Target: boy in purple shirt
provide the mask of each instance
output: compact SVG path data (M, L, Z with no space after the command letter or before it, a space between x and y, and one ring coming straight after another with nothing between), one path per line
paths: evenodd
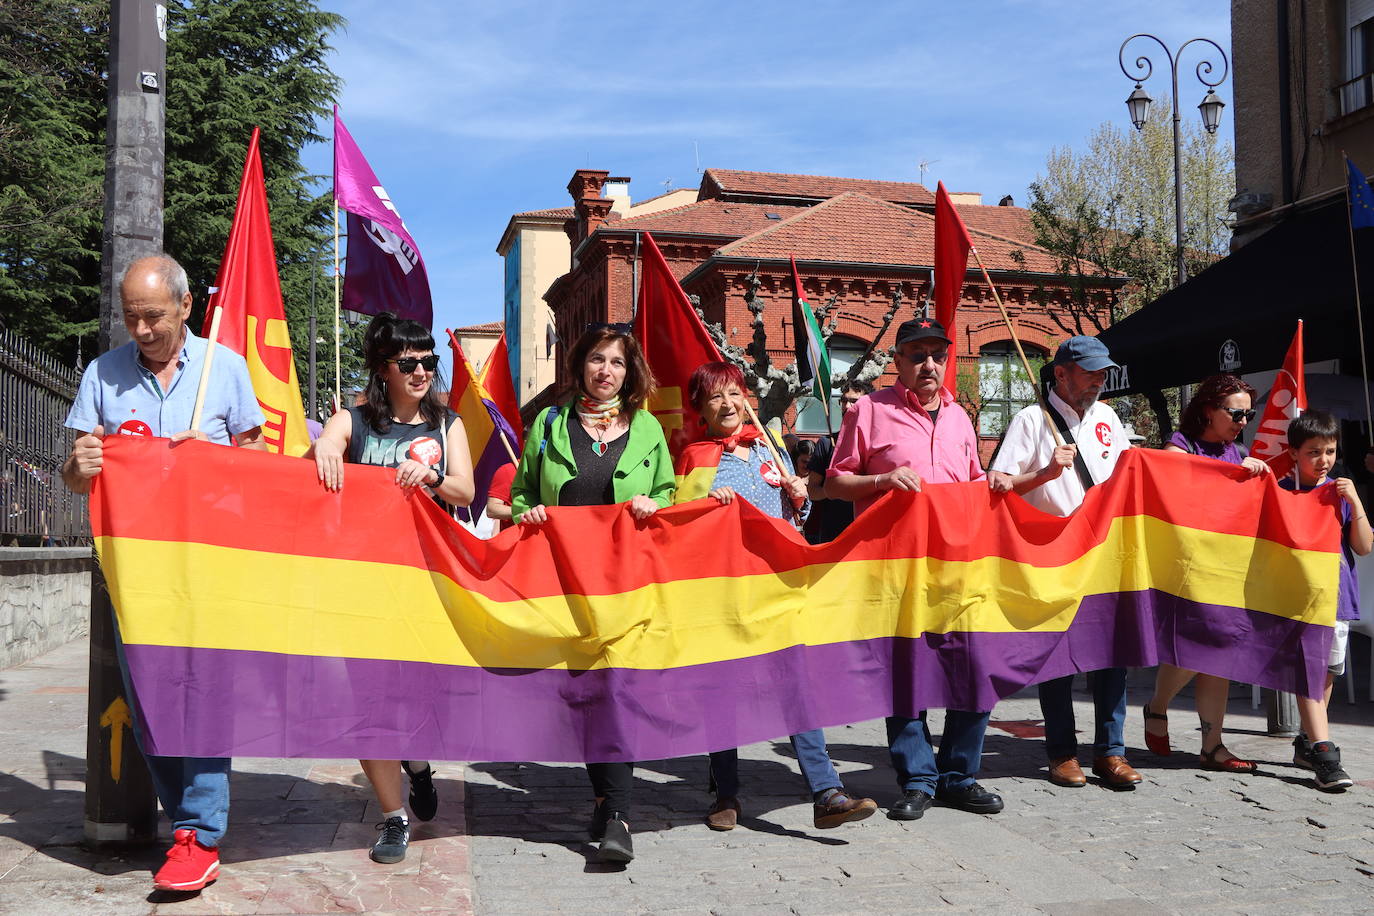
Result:
M1341 766L1340 749L1330 739L1327 711L1334 677L1344 672L1349 621L1359 619L1358 592L1354 555L1367 556L1374 547L1374 536L1355 485L1349 478L1328 479L1336 460L1339 425L1328 411L1310 410L1291 421L1288 431L1290 453L1296 462L1297 485L1290 475L1280 481L1280 486L1288 490L1313 491L1332 484L1341 499L1336 509L1342 525L1342 561L1340 573L1336 623L1331 648L1323 698L1319 700L1298 696L1297 703L1303 731L1294 741L1294 765L1313 770L1315 785L1322 790L1341 791L1354 783Z

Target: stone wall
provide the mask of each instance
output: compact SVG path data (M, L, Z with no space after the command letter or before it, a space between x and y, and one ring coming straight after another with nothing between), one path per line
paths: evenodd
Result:
M0 669L18 665L88 633L92 556L90 548L34 548L2 547L0 551Z

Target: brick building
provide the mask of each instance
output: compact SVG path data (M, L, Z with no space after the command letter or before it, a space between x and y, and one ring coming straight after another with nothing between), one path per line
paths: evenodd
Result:
M553 282L544 296L552 311L559 341L573 341L589 321L630 321L634 312L640 233L650 232L688 294L698 296L707 321L721 324L732 343L746 344L753 332L746 302L750 275L756 272L770 357L781 367L793 362L792 291L789 258L795 256L807 298L816 306L834 299L838 322L829 343L833 362L845 369L871 345L890 347L897 327L930 295L934 234L934 195L921 184L707 169L693 203L645 215L620 218L603 192L609 172L578 169L568 186L573 199L572 214L563 224L571 245L571 270ZM1127 278L1100 280L1090 292L1091 315L1075 315L1053 257L1035 245L1029 211L1011 205L983 206L978 194L957 194L955 203L1006 303L1028 355L1044 357L1064 338L1108 324L1115 295ZM1018 372L1004 323L972 257L959 309L960 398L976 415L987 457L1009 414L1033 398ZM799 434L815 434L825 431L818 403L803 404L788 420ZM881 338L875 341L898 288L902 296L899 313ZM557 386L565 383L560 359Z

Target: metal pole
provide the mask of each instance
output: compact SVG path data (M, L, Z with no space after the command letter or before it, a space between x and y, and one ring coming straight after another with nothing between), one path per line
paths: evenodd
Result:
M316 293L316 283L319 266L318 254L312 259L311 270L311 289L310 298L311 310L309 318L308 381L309 402L308 400L307 418L315 419L318 414L318 394L317 390L318 374L317 350L318 316Z
M1178 75L1177 71L1178 59L1174 58L1171 66L1172 88L1172 118L1173 140L1175 216L1176 230L1176 256L1177 286L1181 286L1186 280L1186 262L1184 250L1184 230L1181 155L1181 123L1178 100Z
M111 10L99 348L103 353L129 341L114 283L133 260L162 250L166 55L166 7L152 0L113 0ZM131 710L137 707L126 695L117 658L114 612L98 566L92 573L90 670L88 687L87 758L84 833L87 844L155 841L158 811L150 777L133 737Z

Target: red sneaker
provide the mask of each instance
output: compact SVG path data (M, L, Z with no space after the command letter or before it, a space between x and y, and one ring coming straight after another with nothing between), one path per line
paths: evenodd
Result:
M219 857L217 848L202 845L197 841L195 829L177 829L175 833L174 844L168 852L165 863L155 876L155 885L158 889L179 892L199 890L217 879L219 870Z

